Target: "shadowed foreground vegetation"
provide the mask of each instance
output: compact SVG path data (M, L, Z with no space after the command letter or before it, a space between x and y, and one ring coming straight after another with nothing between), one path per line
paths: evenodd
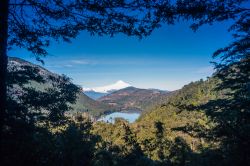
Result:
M234 165L240 163L244 160L237 149L226 149L229 147L224 147L224 141L225 137L220 137L216 134L225 134L218 132L220 125L213 116L210 109L214 102L230 99L227 94L232 92L229 90L221 90L215 89L222 83L216 76L208 79L190 83L179 90L166 97L164 103L155 107L141 116L135 123L131 124L124 120L119 118L115 119L115 124L100 122L93 123L85 116L81 112L75 113L71 107L76 101L80 89L69 81L68 77L56 75L46 77L37 66L24 66L19 67L13 66L9 66L8 81L8 106L7 115L5 122L2 148L1 149L3 156L2 161L4 165L79 165L97 165L95 166L112 165L181 165L193 166L204 165ZM47 86L41 88L33 87L34 83ZM44 83L52 80L53 84L46 84ZM224 127L222 132L227 132L228 128ZM230 155L234 155L233 159Z
M125 165L151 165L198 166L202 165L235 166L250 165L250 32L250 10L243 0L211 0L141 1L95 1L53 1L47 0L43 1L25 0L20 3L8 0L0 0L0 75L1 151L1 165L7 166L30 165L56 165L67 166L94 165L98 166ZM227 28L232 34L233 38L229 45L216 51L213 55L216 59L214 76L204 81L193 82L166 98L164 102L148 111L134 125L118 118L114 124L98 123L93 124L86 118L80 115L70 116L71 107L77 100L77 96L80 92L80 88L71 83L70 79L65 76L50 76L45 78L39 71L37 67L26 66L20 67L14 66L7 69L7 48L14 46L25 48L32 52L38 60L42 61L41 56L47 55L46 49L49 45L51 39L69 41L77 36L80 31L87 31L92 34L112 36L119 33L123 33L129 36L137 36L141 38L149 35L154 29L166 24L173 24L182 20L187 20L191 22L191 28L195 31L202 25L231 20L231 25ZM53 83L43 88L34 88L30 83L41 84L49 80Z

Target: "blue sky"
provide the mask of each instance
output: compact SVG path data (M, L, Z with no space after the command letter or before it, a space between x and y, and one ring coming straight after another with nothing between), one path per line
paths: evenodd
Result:
M164 26L154 31L152 35L141 40L134 37L128 37L124 35L118 35L112 38L108 37L91 36L87 33L83 32L75 39L70 43L58 43L54 42L48 49L49 55L44 59L45 63L44 67L56 73L65 74L71 78L73 82L84 87L92 87L101 86L113 83L120 79L136 87L143 88L156 88L166 90L175 90L180 88L187 83L201 79L211 75L213 71L210 61L214 60L211 57L212 53L217 49L227 45L231 41L231 36L227 29L230 23L217 23L212 26L204 26L194 33L189 27L187 21L173 26ZM19 57L37 64L41 64L35 60L31 53L21 49L16 48L10 51L8 55Z

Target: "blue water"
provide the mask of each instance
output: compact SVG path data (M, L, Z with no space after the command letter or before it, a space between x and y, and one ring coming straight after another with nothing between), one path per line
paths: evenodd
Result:
M133 123L134 122L139 118L140 114L141 113L135 113L119 112L116 112L112 113L103 117L102 117L97 121L102 121L110 123L114 123L116 117L117 118L122 118L126 120L130 123Z

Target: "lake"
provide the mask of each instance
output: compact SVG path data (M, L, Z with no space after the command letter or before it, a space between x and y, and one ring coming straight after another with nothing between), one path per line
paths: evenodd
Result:
M98 121L102 121L110 123L114 123L116 117L117 118L122 118L126 120L130 123L133 123L134 122L139 118L140 114L141 113L135 112L131 113L127 112L116 112L112 113L100 118L99 120L98 118Z

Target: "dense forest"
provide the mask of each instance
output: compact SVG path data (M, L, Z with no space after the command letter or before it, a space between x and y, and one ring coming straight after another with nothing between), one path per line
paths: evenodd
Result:
M1 144L1 165L7 166L30 165L53 165L70 166L91 165L95 166L130 165L144 166L159 165L185 166L216 165L221 166L250 165L250 48L250 9L243 5L244 0L201 1L197 0L155 1L80 1L46 0L42 1L24 0L19 3L11 0L0 0L0 71ZM96 122L84 113L92 111L94 116L98 116L112 110L109 105L91 100L85 96L81 98L81 89L76 85L65 75L47 74L47 70L35 65L19 65L14 61L8 60L7 50L14 46L25 48L33 53L37 60L43 63L42 57L48 54L46 50L52 38L58 41L69 41L77 36L80 31L87 31L94 35L114 35L120 33L141 38L150 35L153 30L165 24L173 24L184 19L192 22L191 28L195 31L202 25L231 20L232 24L228 29L232 34L233 38L229 45L216 51L212 56L217 59L214 63L215 71L212 77L191 83L163 98L158 102L153 102L137 121L131 124L120 118L115 119L115 123ZM8 61L13 63L7 66Z
M232 90L217 90L216 88L221 84L221 80L214 76L205 80L196 81L186 85L181 89L165 96L164 103L153 105L145 112L141 116L135 123L129 123L125 120L121 118L117 118L114 123L98 122L93 121L86 113L96 115L96 111L100 114L106 113L94 108L87 110L83 106L81 111L77 110L79 103L83 105L89 104L89 99L85 99L84 102L79 102L80 88L73 84L67 77L54 74L41 67L16 58L10 58L8 70L9 77L8 82L8 105L9 116L6 120L7 126L4 137L4 143L2 147L3 161L4 165L53 165L192 165L234 165L241 160L236 158L237 151L230 154L232 149L228 150L227 147L223 147L223 138L217 137L216 131L220 124L213 117L209 109L209 105L215 101L228 99L227 95ZM227 128L223 128L223 132L227 132ZM234 155L233 159L229 155Z

